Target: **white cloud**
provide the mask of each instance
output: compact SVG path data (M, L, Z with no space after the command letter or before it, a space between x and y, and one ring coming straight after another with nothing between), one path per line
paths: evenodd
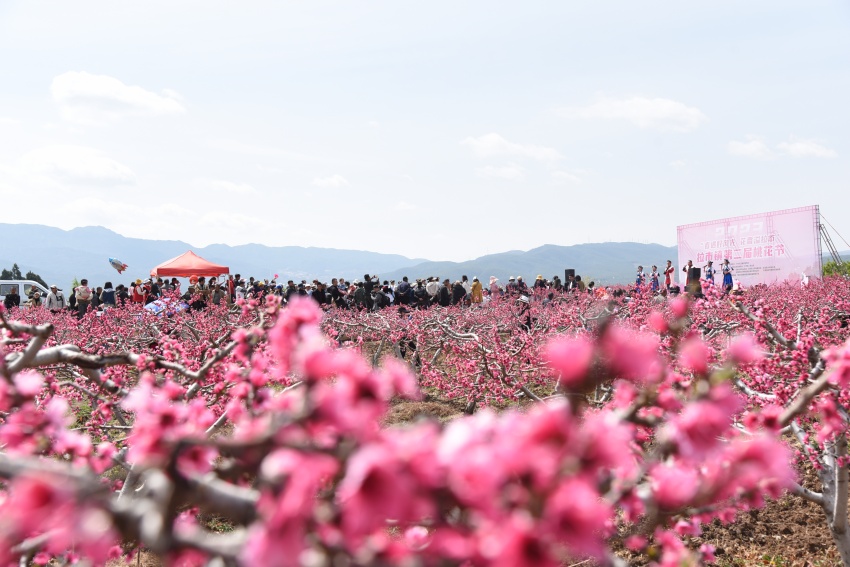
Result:
M508 180L521 180L524 176L524 169L516 164L511 164L501 167L487 166L474 169L477 177L486 178L496 178Z
M411 211L417 209L414 205L405 201L400 201L395 204L393 208L397 211Z
M821 158L833 158L837 156L837 152L818 143L812 140L792 139L791 141L778 144L777 148L785 154L795 158L804 158L808 157Z
M55 77L51 85L51 93L55 102L59 105L63 117L70 121L83 124L110 122L126 116L155 116L182 113L185 109L178 94L167 89L158 94L136 86L127 85L118 79L110 76L71 71Z
M44 176L56 182L77 184L121 185L134 184L136 180L135 174L131 169L119 162L110 158L100 151L89 147L70 145L55 145L37 149L25 154L21 159L21 167L27 173Z
M19 124L20 122L21 121L5 116L0 116L0 125L10 125Z
M566 171L562 171L558 170L552 172L552 178L560 182L564 183L577 184L581 183L582 180L577 174Z
M729 153L733 155L752 159L765 160L773 159L773 153L767 145L761 140L751 136L746 142L736 141L730 141L727 146Z
M206 179L203 178L194 180L194 184L202 188L207 188L219 192L229 194L252 194L257 193L257 190L252 186L246 183L235 183L227 180L211 179Z
M611 98L604 98L588 106L577 108L567 108L560 111L561 115L568 118L587 119L625 120L643 129L668 130L683 132L694 130L708 120L707 116L697 108L688 106L680 102L669 99L659 98L632 97L619 99Z
M507 156L528 158L543 161L549 161L561 159L561 154L555 149L542 146L530 145L524 145L510 142L495 132L476 137L468 137L461 143L471 148L478 157L502 157Z
M339 174L335 174L331 176L320 178L313 178L312 185L323 188L338 188L350 185L349 184L348 180Z
M225 211L213 211L202 215L197 221L198 226L229 230L236 232L251 231L262 234L264 233L268 234L284 226L284 223L271 222L267 220L252 216Z

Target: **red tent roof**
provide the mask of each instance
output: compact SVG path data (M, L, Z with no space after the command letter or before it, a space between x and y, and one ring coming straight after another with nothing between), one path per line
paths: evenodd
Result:
M229 274L229 267L214 264L198 256L191 251L187 252L177 257L167 261L153 268L150 273L152 277L188 277L193 275L198 276L217 276L223 274Z

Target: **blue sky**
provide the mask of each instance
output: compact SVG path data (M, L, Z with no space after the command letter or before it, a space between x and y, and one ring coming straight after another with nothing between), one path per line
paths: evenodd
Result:
M679 224L815 204L844 238L850 240L849 199L850 4L838 1L664 2L284 2L51 2L6 0L0 4L0 194L0 222L27 222L63 227L103 225L127 236L184 240L194 245L258 243L362 249L457 261L495 252L543 245L626 240L674 245Z

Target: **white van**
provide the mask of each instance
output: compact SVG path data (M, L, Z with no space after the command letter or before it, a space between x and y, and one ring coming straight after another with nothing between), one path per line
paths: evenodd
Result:
M21 304L22 306L35 291L39 291L43 302L50 291L37 282L30 280L0 280L0 304L4 300L6 295L13 288L17 288L18 293L21 297Z

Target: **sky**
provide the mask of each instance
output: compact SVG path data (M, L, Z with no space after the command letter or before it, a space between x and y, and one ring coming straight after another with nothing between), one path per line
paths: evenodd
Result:
M526 250L545 244L629 241L675 245L677 225L816 204L833 227L839 249L850 236L850 141L850 4L844 1L724 0L701 3L673 1L544 2L375 0L370 2L257 0L250 2L147 0L143 2L2 0L0 12L0 222L41 224L65 228L100 225L130 237L187 241L191 245L261 243L366 250L430 259L459 261L508 250Z

